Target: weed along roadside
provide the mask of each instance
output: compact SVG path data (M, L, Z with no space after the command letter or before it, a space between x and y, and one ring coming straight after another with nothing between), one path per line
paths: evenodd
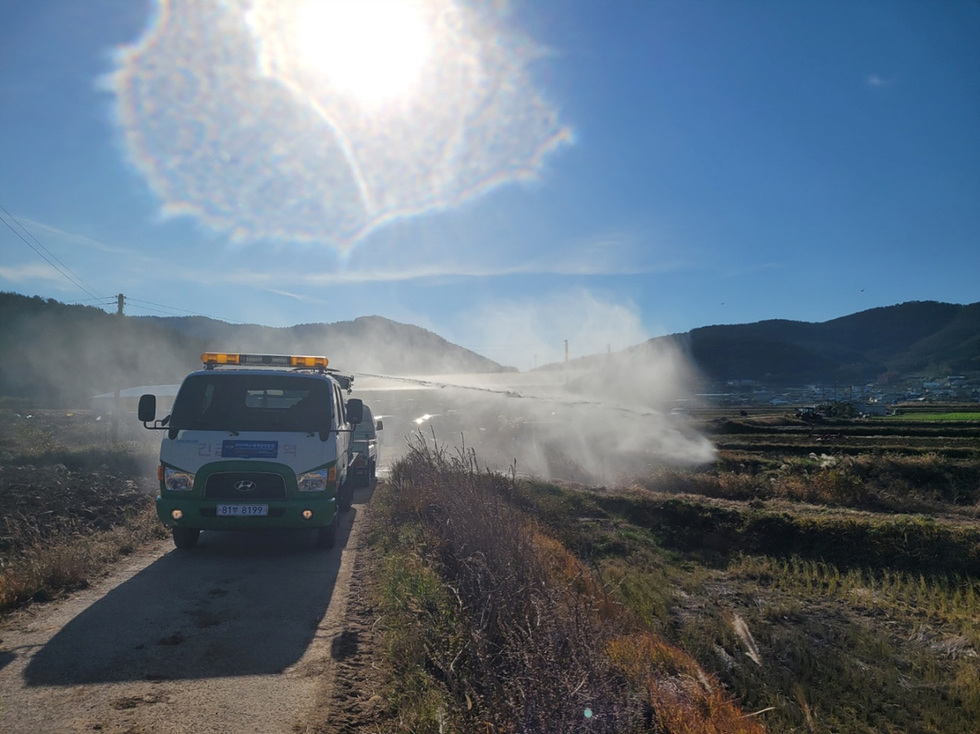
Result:
M375 511L385 519L375 526L372 541L381 561L378 576L385 631L386 664L390 667L387 720L402 722L399 731L527 731L560 732L699 731L764 732L759 720L744 714L718 679L646 623L640 614L610 592L593 569L567 549L544 525L519 507L517 500L527 486L511 477L480 471L473 453L454 454L420 441L393 469L390 482L375 496Z

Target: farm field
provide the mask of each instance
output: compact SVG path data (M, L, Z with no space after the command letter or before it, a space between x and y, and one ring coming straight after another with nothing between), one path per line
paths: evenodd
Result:
M890 419L900 422L916 421L927 422L940 422L944 423L953 422L980 422L980 412L950 412L946 413L938 412L920 412L891 416Z
M613 731L748 731L757 726L773 732L943 732L972 730L980 716L980 422L885 419L806 423L787 414L758 413L744 416L694 416L718 447L718 461L710 466L645 473L618 487L595 487L480 475L477 458L419 448L399 465L378 499L401 530L395 535L380 532L385 555L402 557L397 574L384 576L399 592L390 592L389 604L432 609L441 622L423 627L407 614L390 644L416 673L414 695L401 694L421 722L441 711L505 711L522 720L541 698L559 702L546 715L576 730L576 713L602 710L590 701L606 700ZM530 522L523 540L507 541L537 549L564 571L546 574L558 595L592 610L593 630L582 656L601 663L629 695L618 701L610 691L589 690L590 672L571 651L541 651L563 626L571 641L584 616L565 610L565 620L540 621L541 602L529 598L506 611L519 617L489 631L486 620L501 616L492 602L470 599L461 590L475 586L490 601L502 593L509 574L486 568L503 550L479 528L495 521L483 517L465 543L451 527L462 525L470 512L460 494L477 503L501 502L508 523ZM488 660L525 656L498 667L500 676L481 685L455 680L432 650L459 649L458 669L485 669ZM507 678L519 668L538 681L554 681L555 691L493 698L494 686L527 690L526 681ZM626 710L636 699L643 700L647 713ZM621 652L625 643L636 653L627 664ZM425 488L450 485L448 495ZM502 545L512 531L498 528ZM472 661L462 650L481 649ZM454 547L452 560L439 554Z
M0 613L30 602L42 602L84 586L115 561L151 539L165 537L153 510L157 445L134 433L140 440L112 443L109 422L88 411L1 409L0 414L0 542Z
M808 424L778 415L734 420L718 419L706 426L721 454L713 470L638 481L653 497L627 503L629 519L640 508L675 521L641 522L670 561L663 565L671 581L668 635L723 680L739 701L751 711L773 706L764 718L772 731L969 731L980 718L980 623L980 422L942 416L932 422L917 414L903 417ZM639 569L629 563L625 578Z

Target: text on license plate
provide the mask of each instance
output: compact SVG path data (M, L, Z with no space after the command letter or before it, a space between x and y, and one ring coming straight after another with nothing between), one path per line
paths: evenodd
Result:
M216 512L217 516L268 516L268 505L262 504L219 504L216 508Z

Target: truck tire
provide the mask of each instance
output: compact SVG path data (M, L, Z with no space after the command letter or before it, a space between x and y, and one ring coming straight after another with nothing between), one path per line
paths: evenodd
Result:
M331 522L328 526L318 528L315 532L315 546L318 548L333 548L336 543L339 521L336 512Z
M186 550L194 548L197 544L201 530L197 529L182 527L173 527L172 533L174 544L177 549Z
M354 484L352 473L350 473L337 494L337 505L340 511L346 512L352 508Z
M376 480L376 460L372 460L370 464L369 475L369 483Z

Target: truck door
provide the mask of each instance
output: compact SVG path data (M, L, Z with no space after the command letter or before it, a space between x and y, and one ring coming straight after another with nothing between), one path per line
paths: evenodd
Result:
M337 434L336 432L337 443L338 463L342 465L345 476L349 468L351 460L351 448L350 433L348 430L346 411L346 406L343 400L340 388L336 383L333 390L334 408L334 415L337 416Z

